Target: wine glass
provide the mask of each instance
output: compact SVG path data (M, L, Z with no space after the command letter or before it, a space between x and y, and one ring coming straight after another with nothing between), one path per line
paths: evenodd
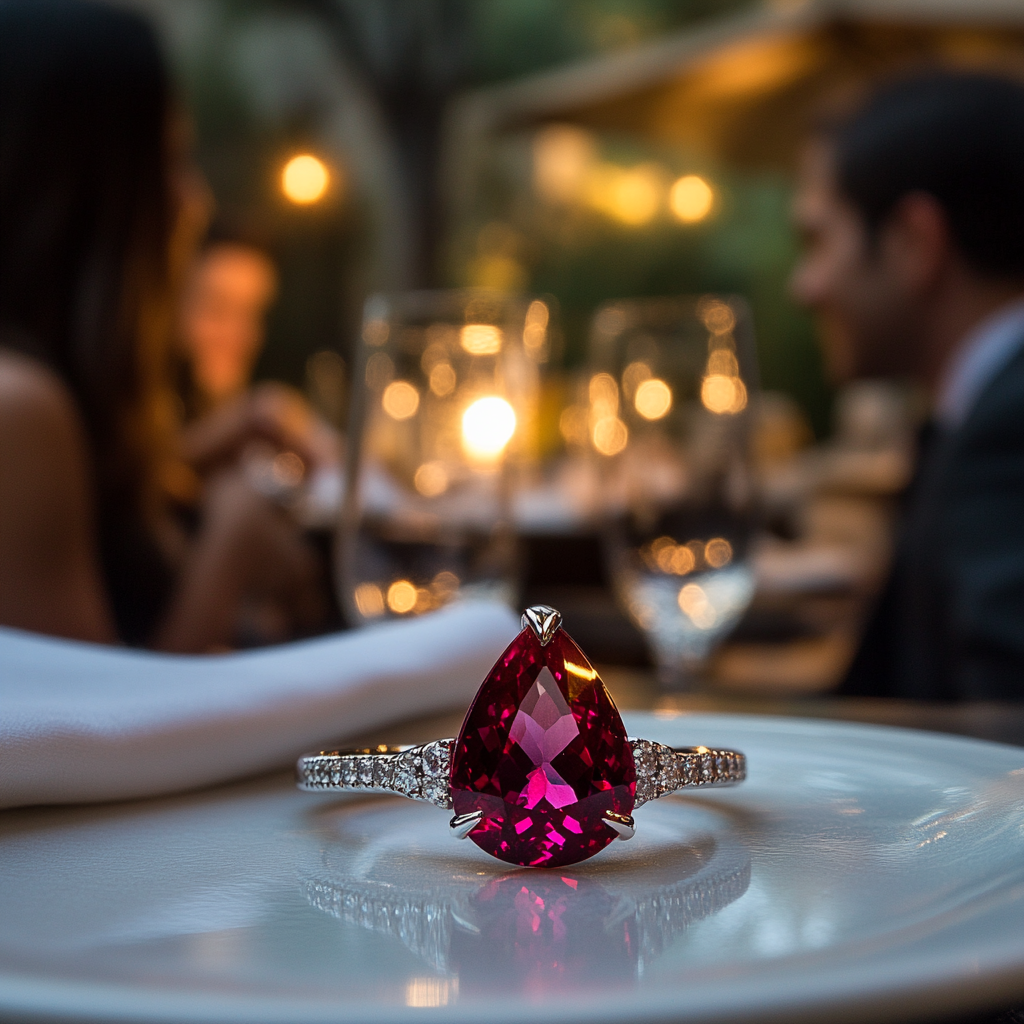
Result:
M546 356L549 310L544 302L489 291L428 291L370 298L365 307L360 358L354 382L338 572L340 604L352 624L423 614L460 598L483 597L515 601L516 547L511 518L512 495L530 451L529 433L535 419L539 377L538 365Z
M705 296L618 301L606 304L595 314L591 334L588 423L590 444L600 462L605 491L606 550L619 600L650 643L660 683L667 688L692 687L703 675L712 652L740 620L754 593L754 576L748 560L755 508L749 453L749 413L758 377L750 317L744 301L730 297Z

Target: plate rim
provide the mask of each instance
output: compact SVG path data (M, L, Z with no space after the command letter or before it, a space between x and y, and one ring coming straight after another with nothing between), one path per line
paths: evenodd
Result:
M869 980L848 960L818 967L810 985L792 986L793 971L759 971L755 984L760 990L756 1003L751 1000L752 982L728 986L729 998L707 998L725 987L708 985L698 988L698 1005L680 1006L680 994L665 990L548 998L538 1003L509 999L487 1016L495 1024L505 1021L527 1024L567 1024L576 1020L602 1024L640 1016L654 1024L676 1021L741 1022L871 1022L902 1013L907 1020L1007 1006L1024 999L1024 924L1008 943L1005 933L969 947L975 964L960 950L936 957L902 957ZM427 1009L368 1001L342 1003L284 995L190 991L183 993L131 984L45 977L0 966L0 1012L5 1020L42 1022L109 1021L156 1024L381 1024L436 1018L475 1024L480 1018L480 1000ZM889 725L818 718L701 711L670 713L644 711L623 713L628 732L648 726L661 733L682 727L759 729L767 733L821 737L823 732L856 738L901 738L917 749L942 748L962 754L985 752L994 758L1015 758L1024 770L1024 747L954 734ZM138 805L183 798L181 793L124 803ZM210 788L196 792L208 797Z

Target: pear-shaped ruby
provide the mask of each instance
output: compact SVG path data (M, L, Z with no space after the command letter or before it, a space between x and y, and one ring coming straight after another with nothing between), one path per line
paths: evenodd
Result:
M609 811L628 816L634 807L636 780L634 760L619 713L598 674L572 640L559 628L545 646L528 625L507 648L482 684L465 718L452 758L451 789L455 814L482 812L481 821L468 835L484 851L511 864L560 867L592 857L618 835L601 817Z

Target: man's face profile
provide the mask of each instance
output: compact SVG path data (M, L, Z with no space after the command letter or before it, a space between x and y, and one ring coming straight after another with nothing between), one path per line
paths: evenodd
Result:
M839 382L861 377L905 372L910 356L907 299L901 288L901 276L891 265L894 257L883 237L872 241L859 214L842 196L837 185L831 146L821 141L807 145L801 160L793 214L803 251L791 278L791 290L797 301L816 312L830 378Z

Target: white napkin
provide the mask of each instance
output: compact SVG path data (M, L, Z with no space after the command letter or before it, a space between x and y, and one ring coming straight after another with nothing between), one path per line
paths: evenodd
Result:
M503 604L458 604L430 616L253 652L206 657L163 655L51 638L0 627L0 807L47 803L89 802L146 796L215 783L284 764L305 751L404 718L468 704L486 673L518 630L515 618Z

